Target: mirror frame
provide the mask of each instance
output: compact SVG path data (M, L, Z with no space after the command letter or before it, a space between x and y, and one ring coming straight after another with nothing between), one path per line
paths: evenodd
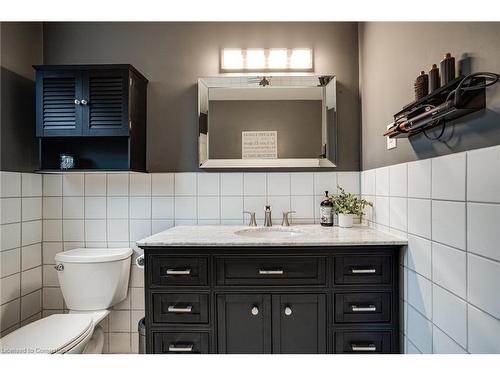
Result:
M287 168L329 168L336 167L335 163L337 150L337 107L336 78L333 74L283 73L271 73L262 75L248 74L222 74L217 76L203 77L198 78L198 109L199 131L198 141L199 167L203 169L220 169ZM265 159L209 159L209 123L208 112L210 88L229 87L241 88L258 87L263 79L267 79L271 87L275 81L275 87L289 88L306 87L323 87L322 128L322 140L325 156L321 158L287 158ZM333 123L330 130L327 121L327 112L333 108ZM328 143L329 139L334 140Z

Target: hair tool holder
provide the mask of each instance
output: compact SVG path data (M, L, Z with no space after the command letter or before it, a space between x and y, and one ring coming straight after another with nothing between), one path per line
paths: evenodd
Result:
M392 138L399 138L408 137L425 131L440 126L442 127L441 134L434 139L438 139L443 134L446 124L461 117L479 110L485 108L486 102L485 88L494 84L500 79L499 74L480 72L471 74L465 77L462 76L437 89L430 94L412 103L407 105L400 111L394 115L394 121L383 135Z

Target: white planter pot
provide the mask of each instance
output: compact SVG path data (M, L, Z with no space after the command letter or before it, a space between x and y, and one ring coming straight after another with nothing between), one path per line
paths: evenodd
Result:
M353 225L353 219L354 215L352 214L338 214L338 223L339 227L346 228L351 228Z

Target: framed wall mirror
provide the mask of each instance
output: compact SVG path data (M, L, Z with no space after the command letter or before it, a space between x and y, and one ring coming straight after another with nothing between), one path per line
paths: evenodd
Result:
M334 75L317 75L304 73L299 75L281 75L237 76L233 75L199 78L198 84L199 146L199 168L302 168L335 167L337 134L336 107L336 81Z

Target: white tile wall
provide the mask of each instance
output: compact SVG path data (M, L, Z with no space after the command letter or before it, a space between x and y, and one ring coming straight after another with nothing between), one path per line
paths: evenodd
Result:
M500 280L500 178L500 146L476 150L361 172L362 194L375 202L374 215L365 217L367 221L377 228L408 236L409 245L403 259L405 280L403 302L403 310L408 312L401 332L404 336L406 352L425 353L500 353L500 299L497 294ZM404 229L404 202L407 198L407 230ZM407 173L407 182L405 183L405 165Z
M418 198L431 199L431 160L427 159L408 163L408 197L414 198Z
M1 230L0 237L1 241L0 254L0 337L34 319L38 318L42 310L41 294L42 282L42 176L37 174L6 172L0 172L0 222ZM54 190L53 186L49 186L47 191Z
M496 292L500 283L500 248L498 230L500 200L498 194L497 180L490 177L500 175L500 146L433 159L401 164L362 172L287 173L174 173L146 174L133 173L38 175L1 172L1 254L2 299L0 320L2 335L38 317L43 306L43 316L65 310L64 301L51 265L57 252L80 246L99 247L133 246L135 240L174 225L199 224L241 224L249 220L241 213L245 209L255 210L261 224L264 205L271 204L275 222L281 220L281 210L297 210L292 220L296 222L318 222L318 204L325 190L333 192L338 184L357 194L361 192L375 203L373 213L366 219L379 229L393 231L409 238L409 249L403 258L403 308L405 312L402 328L407 352L424 353L500 353L500 307ZM143 273L133 265L128 298L118 306L103 324L106 334L105 351L110 352L128 352L137 350L136 322L143 314Z
M432 277L433 281L455 294L464 299L466 298L466 253L462 251L434 242L432 245Z
M457 342L464 348L466 345L466 329L467 325L466 320L466 302L449 292L435 284L433 286L433 323L449 336Z
M430 320L432 319L432 282L424 277L410 270L408 271L407 280L408 286L407 297L408 303L417 310L423 315Z
M21 229L6 227L12 235L6 239L6 253L2 252L2 277L16 276L11 284L22 285L20 273L26 263L38 272L27 273L23 284L27 290L32 290L35 282L43 277L43 293L39 290L27 294L25 307L21 308L24 300L18 287L14 299L17 303L6 302L3 322L8 325L13 311L20 316L35 310L31 307L40 299L44 315L66 311L56 273L53 268L55 253L81 246L98 247L134 246L136 240L176 225L200 225L223 224L240 225L247 221L243 213L244 209L255 211L260 225L264 216L264 205L271 204L272 216L276 223L281 223L282 211L297 210L291 221L308 223L318 221L319 202L315 198L322 198L325 189L335 193L337 183L356 194L360 194L359 172L277 173L206 173L165 173L151 174L129 173L107 173L43 175L43 199L29 210L30 217L44 218L40 236L43 236L43 249L40 243L23 247L24 252L20 253ZM116 307L102 325L106 333L105 351L114 353L137 351L137 321L144 316L143 273L136 266L132 266L128 298ZM20 196L15 195L11 199L19 199L20 213L22 204ZM7 221L12 221L10 213L6 213ZM7 185L7 191L15 190Z
M389 167L389 191L391 197L408 197L408 177L407 179L408 171L408 167L406 163L400 164Z
M500 147L492 147L490 148L482 149L468 152L467 169L467 197L468 201L489 202L500 203L500 179L497 174L500 169Z
M464 202L458 202L442 201L432 200L432 240L443 243L461 249L465 249L466 243L466 208Z
M432 159L432 199L439 199L465 201L466 174L466 153L458 153Z
M499 228L500 218L500 204L467 203L467 248L469 252L488 257L500 261L500 249L498 245L500 242L500 232Z

